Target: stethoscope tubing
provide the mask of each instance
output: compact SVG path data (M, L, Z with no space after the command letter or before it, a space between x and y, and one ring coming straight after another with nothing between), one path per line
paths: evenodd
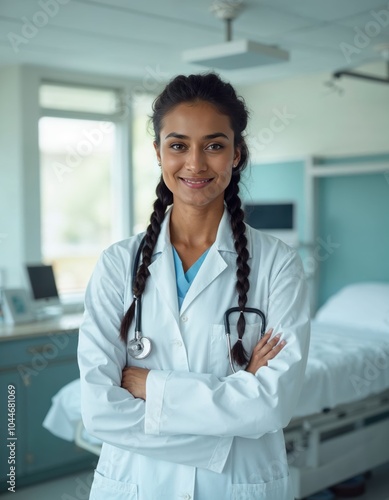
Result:
M134 338L129 341L127 350L130 355L131 356L136 359L143 359L149 355L151 351L151 341L147 337L143 337L141 331L141 327L142 305L141 301L142 297L135 294L134 289L135 280L139 265L141 255L145 242L145 235L139 245L134 261L132 277L132 287L134 295L133 295L135 303L135 333Z
M135 333L137 334L137 338L141 336L141 296L136 296L134 292L135 308ZM132 290L134 287L136 276L138 270L141 253L143 249L145 242L145 235L141 241L138 248L135 258L133 267L132 280Z
M232 307L234 308L230 308L225 312L224 317L225 332L229 334L230 334L230 326L229 317L231 314L236 312L241 313L253 313L259 315L261 319L261 339L263 335L264 335L266 326L266 320L265 315L260 309L248 307L245 307L243 311L238 307Z
M260 338L262 338L265 333L266 329L266 318L264 313L260 309L248 307L243 311L238 307L234 307L227 310L224 315L224 321L226 340L227 340L228 356L230 366L232 373L236 373L232 356L232 351L230 335L231 335L230 330L230 323L229 318L232 313L253 313L258 315L261 319L261 334Z

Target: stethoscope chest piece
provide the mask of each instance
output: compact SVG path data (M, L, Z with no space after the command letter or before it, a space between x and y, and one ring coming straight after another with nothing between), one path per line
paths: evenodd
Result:
M150 354L151 350L151 344L150 340L146 337L136 337L129 341L127 349L129 355L135 359L144 359Z

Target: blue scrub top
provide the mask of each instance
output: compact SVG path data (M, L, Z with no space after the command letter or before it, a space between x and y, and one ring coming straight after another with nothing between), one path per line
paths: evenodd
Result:
M176 277L177 292L179 309L180 310L185 297L201 266L209 250L208 248L191 267L184 273L182 262L176 250L173 245L173 250L174 262Z

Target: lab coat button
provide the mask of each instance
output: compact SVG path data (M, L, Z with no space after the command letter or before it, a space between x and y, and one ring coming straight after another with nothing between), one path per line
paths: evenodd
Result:
M190 494L183 494L185 495L181 495L181 499L182 498L185 500L191 500L191 498L192 498Z
M183 322L186 322L188 319L188 317L186 316L182 316L181 318Z

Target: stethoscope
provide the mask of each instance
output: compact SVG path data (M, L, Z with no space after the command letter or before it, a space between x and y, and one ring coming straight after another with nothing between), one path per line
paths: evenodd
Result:
M139 296L134 295L135 305L135 331L134 338L129 341L127 349L129 355L135 359L144 359L150 354L152 346L149 338L142 336L141 329L141 295ZM227 310L224 315L224 321L228 352L228 357L230 366L233 373L236 373L232 357L230 333L230 323L229 318L232 313L241 312L240 308L235 307ZM132 288L134 286L137 270L138 270L141 253L145 242L145 236L140 243L135 258L133 269ZM266 323L266 319L264 314L260 309L252 308L245 308L243 312L257 314L261 319L261 339L265 333Z

